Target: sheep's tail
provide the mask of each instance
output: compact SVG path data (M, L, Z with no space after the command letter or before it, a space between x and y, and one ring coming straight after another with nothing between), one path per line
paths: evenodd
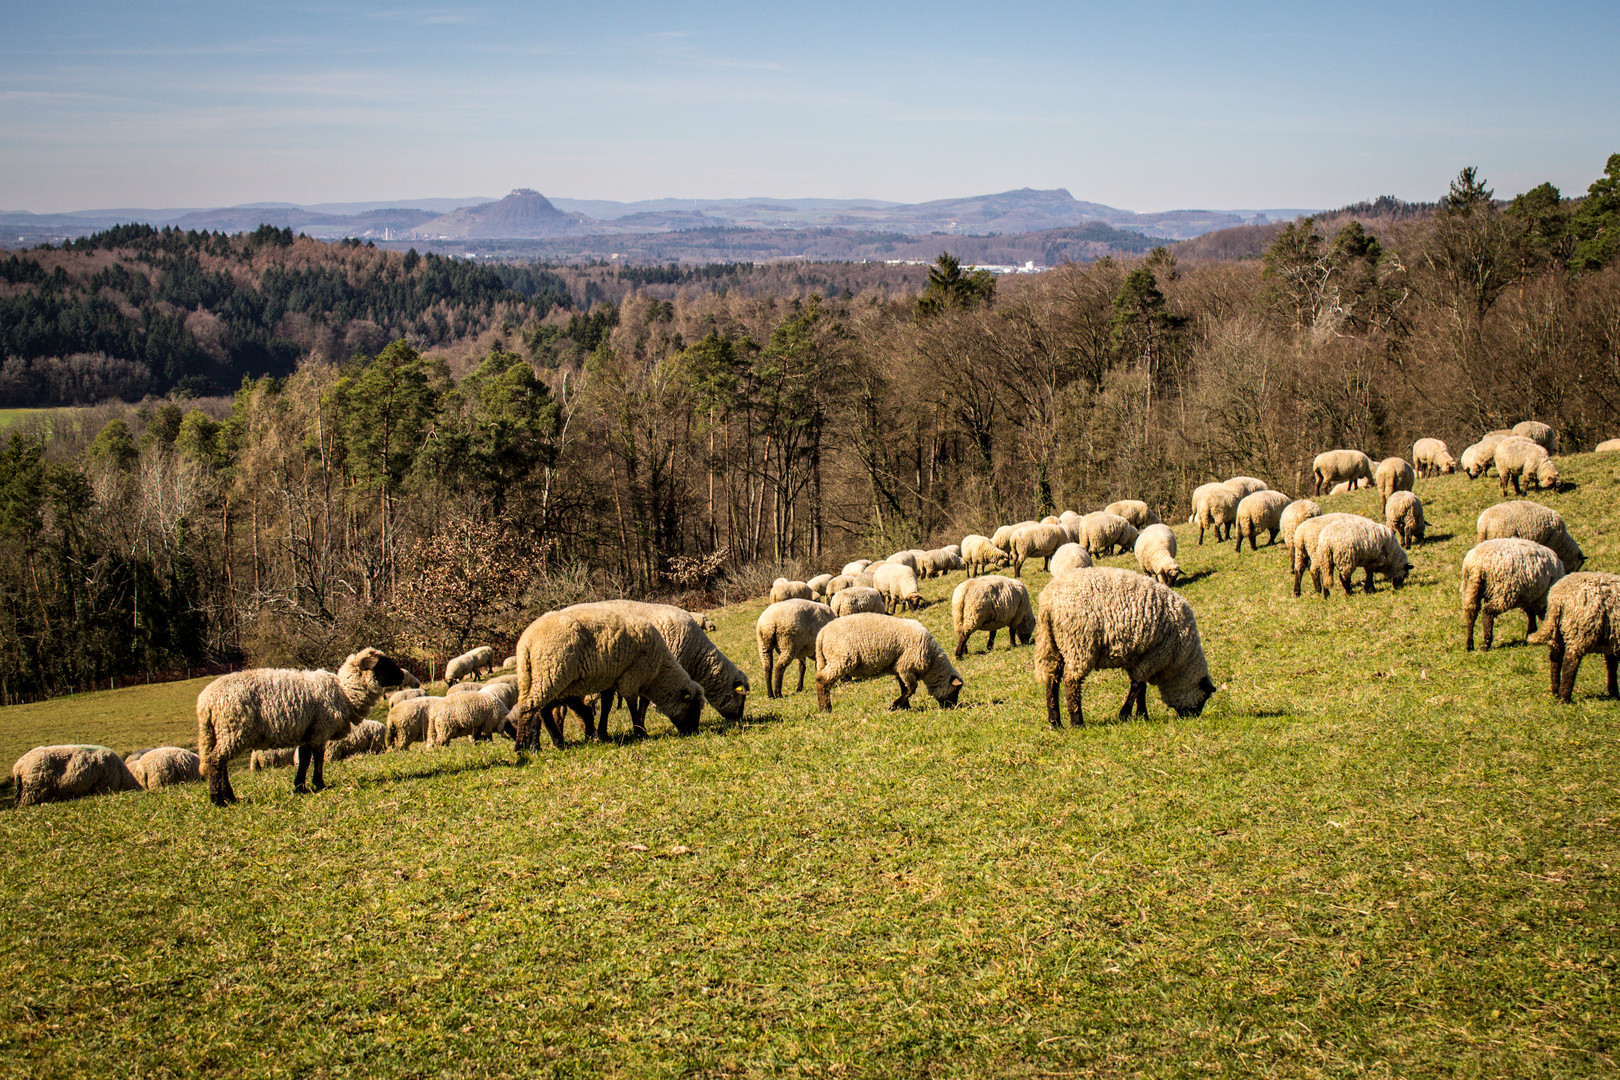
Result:
M1559 630L1563 605L1562 597L1550 597L1546 614L1539 628L1527 637L1527 643L1537 645L1551 644L1555 640Z

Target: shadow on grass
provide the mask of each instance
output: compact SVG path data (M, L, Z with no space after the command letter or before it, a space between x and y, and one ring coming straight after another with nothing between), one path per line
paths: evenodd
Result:
M464 759L453 761L445 758L435 761L425 753L408 766L394 769L379 775L359 775L352 777L351 781L355 787L363 788L387 786L400 781L413 781L487 771L514 766L518 763L507 745L504 755L483 760L469 761ZM407 755L395 754L396 761Z
M1444 533L1432 532L1427 532L1420 546L1443 543L1454 539L1455 534L1448 532Z
M1189 574L1184 574L1177 579L1176 587L1179 588L1196 582L1215 575L1218 568L1212 567Z

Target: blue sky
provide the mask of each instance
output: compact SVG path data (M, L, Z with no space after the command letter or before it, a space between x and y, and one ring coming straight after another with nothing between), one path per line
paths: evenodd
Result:
M503 194L518 185L569 198L743 197L867 197L909 202L1026 187L1066 187L1078 198L1135 210L1333 206L1386 193L1433 200L1463 165L1475 164L1501 196L1550 180L1569 194L1583 192L1620 145L1619 4L1019 4L426 4L10 1L0 36L0 209L42 212L99 207L209 206L273 200L303 203Z

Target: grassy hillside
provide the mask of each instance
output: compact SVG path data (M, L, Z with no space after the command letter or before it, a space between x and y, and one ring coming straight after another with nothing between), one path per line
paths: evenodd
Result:
M1027 648L968 655L962 709L887 713L892 681L840 686L830 717L815 714L813 692L751 704L747 720L679 740L660 718L643 744L572 747L515 768L509 743L467 745L338 763L322 795L292 797L288 772L238 775L239 806L216 812L200 787L0 813L8 859L0 869L0 1074L185 1073L372 1075L1412 1075L1589 1076L1617 1070L1617 716L1598 659L1585 663L1571 707L1548 696L1545 650L1525 646L1522 616L1504 616L1491 654L1462 651L1456 573L1495 481L1419 481L1432 526L1405 590L1293 599L1281 549L1238 555L1179 526L1187 584L1220 692L1201 718L1178 720L1150 693L1151 720L1109 723L1126 690L1118 671L1087 680L1087 728L1049 731ZM1575 489L1552 495L1597 569L1620 568L1615 459L1567 458ZM763 601L718 612L716 640L762 682L750 630ZM948 596L961 574L925 584L924 622L948 643ZM1375 494L1332 499L1329 509L1373 510Z

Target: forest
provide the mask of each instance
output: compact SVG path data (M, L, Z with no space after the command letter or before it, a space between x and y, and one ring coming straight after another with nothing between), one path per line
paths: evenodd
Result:
M19 424L0 448L0 692L6 699L64 691L115 675L231 660L319 666L365 642L438 663L470 643L509 642L538 611L591 596L663 596L697 607L761 589L782 568L793 576L1066 508L1085 510L1127 496L1183 516L1195 485L1242 471L1300 494L1315 452L1340 445L1409 458L1414 438L1443 437L1457 453L1485 431L1531 417L1550 423L1573 451L1620 433L1620 153L1581 198L1546 185L1502 200L1469 168L1427 212L1379 215L1373 206L1272 229L1259 259L1159 249L997 280L946 257L908 279L850 267L843 287L805 288L806 267L776 268L772 290L740 269L618 271L476 264L310 240L269 228L238 236L130 229L0 260L0 323L7 402L64 404L150 390L137 407L112 401Z

